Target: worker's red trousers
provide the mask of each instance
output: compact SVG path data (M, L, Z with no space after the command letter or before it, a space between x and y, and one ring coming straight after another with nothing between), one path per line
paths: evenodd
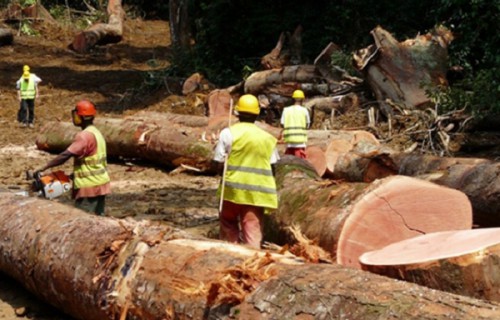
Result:
M263 207L248 205L237 204L229 201L224 200L219 217L220 221L220 239L235 243L241 243L249 245L256 248L260 248L262 239ZM240 225L241 227L241 235L240 232Z
M307 159L306 158L305 148L297 148L289 147L285 149L285 154L290 155L292 155L303 159Z

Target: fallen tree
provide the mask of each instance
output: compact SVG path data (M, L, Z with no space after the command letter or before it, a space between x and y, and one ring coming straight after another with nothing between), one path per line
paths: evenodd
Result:
M229 124L228 115L216 117L191 116L167 113L144 112L124 119L106 118L96 118L94 123L101 131L106 139L109 158L135 159L144 160L169 167L177 167L182 164L192 166L204 171L208 168L213 155L213 151L220 131ZM75 134L80 130L71 123L54 121L46 123L41 129L35 141L38 149L54 153L60 152L66 149L72 141ZM370 133L359 131L340 131L308 130L308 137L312 145L340 139L352 142L359 146L364 144L371 145L376 139ZM277 138L282 130L262 122L256 122L257 125ZM278 149L284 153L285 145L279 144ZM237 119L233 117L230 123L236 123Z
M276 167L280 202L277 211L268 217L269 222L266 226L266 240L280 244L288 243L287 228L297 224L307 238L316 240L318 245L331 254L339 264L360 268L358 258L362 253L379 249L389 244L420 235L439 231L468 229L472 228L472 213L470 203L465 194L456 190L418 179L404 176L393 176L378 180L370 184L362 183L338 183L330 181L321 181L311 178L310 170L302 166L295 157L285 156Z
M406 282L397 281L359 270L326 264L304 264L296 258L279 254L272 254L214 240L198 238L164 225L94 216L56 202L4 193L0 193L0 253L0 269L42 299L77 319L197 319L238 317L244 319L292 318L302 315L317 318L329 318L339 316L354 319L386 319L392 317L408 319L490 319L500 317L500 305L429 289Z
M82 53L86 53L97 45L103 45L121 42L123 35L123 23L125 16L125 12L122 7L122 0L110 0L107 5L108 23L98 23L79 33L75 36L72 43L68 47L76 52Z
M378 250L365 253L359 258L363 269L379 274L415 283L440 290L487 300L500 302L500 293L498 289L500 282L498 275L500 271L500 229L496 228L440 232L424 235L398 242Z
M354 54L355 66L364 73L365 78L379 102L384 103L388 100L396 104L400 104L411 110L424 105L431 101L422 84L432 86L447 85L446 76L448 55L447 48L453 39L452 33L444 27L438 27L431 32L399 43L391 34L379 26L371 31L375 44Z

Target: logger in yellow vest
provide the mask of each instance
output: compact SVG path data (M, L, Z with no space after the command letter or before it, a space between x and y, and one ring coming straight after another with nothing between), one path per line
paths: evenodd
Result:
M305 98L304 92L301 90L294 90L292 97L295 101L294 105L289 106L284 108L281 119L281 126L284 128L282 132L282 137L287 145L286 147L285 154L293 155L302 158L306 158L305 150L307 141L307 130L310 125L310 118L308 110L302 105Z
M30 128L34 128L34 121L35 101L39 96L38 84L42 81L38 76L33 73L30 73L30 67L27 65L23 65L23 73L20 79L16 83L16 87L17 91L18 99L20 103L20 107L17 115L17 119L21 126L25 127L29 126Z
M110 180L107 170L107 160L106 143L100 131L93 125L93 121L96 114L96 109L94 104L87 100L83 100L78 102L74 110L72 110L72 119L74 125L82 128L82 131L78 133L69 147L39 170L41 172L49 168L63 164L73 156L74 160L73 196L75 200L75 206L85 211L94 213L98 215L104 215L105 207L105 196L111 193Z
M235 108L239 122L221 131L218 143L215 150L214 160L218 165L219 172L223 171L223 163L227 158L227 164L222 182L223 186L219 190L223 199L221 211L219 215L220 223L220 238L234 243L243 243L256 248L260 248L263 236L262 229L264 210L277 208L278 200L276 186L272 168L272 164L276 163L279 157L276 147L277 140L271 135L254 124L256 119L260 112L259 102L255 96L247 94L241 96Z

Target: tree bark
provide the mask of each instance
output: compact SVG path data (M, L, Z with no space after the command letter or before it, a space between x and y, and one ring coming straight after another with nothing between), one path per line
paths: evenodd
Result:
M107 8L108 20L108 24L100 23L95 24L86 30L79 33L74 37L73 41L69 46L70 49L80 53L84 53L88 52L97 45L103 45L121 42L123 35L123 22L125 17L125 13L122 7L122 0L109 0Z
M202 134L207 131L205 126L186 126L184 122L200 120L204 124L208 124L208 118L202 117L174 115L163 117L155 121L148 119L144 121L132 119L95 119L94 123L104 136L107 144L108 158L118 158L146 160L169 167L176 167L183 164L195 167L204 170L210 167L210 162L212 158L214 145L210 142L202 140ZM37 149L53 152L60 152L65 150L71 143L76 133L81 130L66 122L50 122L42 127L36 141Z
M280 199L279 208L270 216L265 232L267 240L281 244L290 242L285 229L298 223L302 232L307 238L316 240L319 246L331 254L339 264L360 268L358 258L362 253L379 249L389 244L420 235L438 231L468 229L472 228L472 215L470 203L465 194L456 190L418 179L404 176L393 176L378 180L370 184L358 183L337 183L325 181L317 181L311 178L289 173L288 165L277 165L277 178ZM292 172L301 171L300 167L294 166Z
M500 279L498 275L500 271L500 228L495 228L482 229L439 232L429 234L398 242L378 250L363 254L360 259L363 269L379 274L402 280L408 281L435 289L487 300L500 302Z
M288 82L295 82L303 83L314 82L314 80L321 76L314 65L299 65L295 66L287 66L282 68L262 71L252 73L245 81L244 88L245 93L258 94L267 92L269 87ZM289 91L285 94L291 97L293 91L298 86L294 85L290 85Z
M399 103L410 109L424 105L430 101L422 84L429 86L447 85L446 77L447 65L447 48L453 38L451 32L443 27L436 28L432 33L418 36L414 39L399 42L388 32L380 27L376 27L371 33L376 44L355 54L356 67L364 72L366 80L379 101L383 102L388 98L394 103Z
M172 45L182 50L186 50L190 48L190 42L191 38L190 27L189 14L188 9L189 1L183 0L169 0L169 20L171 40Z
M221 130L229 125L229 114L211 117L182 115L170 113L143 112L124 119L104 118L95 118L94 123L101 131L107 143L108 157L113 158L138 159L170 167L178 167L181 163L203 170L207 169L212 158L215 145ZM58 153L65 150L71 143L75 135L80 129L67 122L48 122L41 128L36 140L37 149L54 153ZM377 143L375 138L370 133L362 131L340 131L308 130L309 144L317 144L323 141L348 140L357 150L361 150L361 146ZM262 122L255 122L259 127L278 138L282 129L274 127ZM284 153L285 145L279 143L278 148L280 153ZM235 117L231 117L231 125L239 120Z
M491 319L500 317L499 305L488 302L427 289L408 282L397 281L359 270L333 265L319 265L303 264L299 259L279 254L270 254L236 245L194 237L165 225L94 216L56 202L1 193L0 198L0 270L18 281L39 297L77 319L93 320L118 319L230 319L236 314L239 319L296 318L300 316L319 319L341 317L353 319Z

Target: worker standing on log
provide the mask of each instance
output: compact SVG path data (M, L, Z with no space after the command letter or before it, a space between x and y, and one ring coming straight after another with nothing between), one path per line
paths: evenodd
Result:
M20 107L17 116L17 120L23 127L27 127L34 128L34 119L35 101L39 96L38 84L42 81L38 76L30 72L30 67L27 65L23 65L23 73L20 79L16 83L16 87L17 91L18 99L20 103Z
M262 226L264 210L269 209L276 209L278 204L276 184L273 173L272 165L278 161L279 157L276 147L277 139L254 124L260 110L258 99L249 93L241 96L235 108L239 122L221 131L219 140L215 150L214 159L218 172L224 174L219 192L223 201L219 215L220 223L220 239L235 243L244 243L256 248L260 248L263 235ZM223 170L223 164L227 157L227 167Z
M72 157L74 158L73 197L75 200L75 206L85 211L94 213L98 215L104 215L105 207L105 196L111 192L110 182L110 178L107 171L107 158L106 143L100 131L92 124L96 113L95 105L91 102L86 100L80 100L72 112L72 120L74 125L82 128L68 148L37 171L42 172L47 169L63 164Z
M294 90L292 97L294 100L294 104L283 109L280 123L283 128L280 139L280 141L282 137L287 145L285 152L285 154L292 155L305 159L306 155L305 151L307 140L307 130L310 125L310 118L308 110L302 105L305 98L304 92L301 90Z

